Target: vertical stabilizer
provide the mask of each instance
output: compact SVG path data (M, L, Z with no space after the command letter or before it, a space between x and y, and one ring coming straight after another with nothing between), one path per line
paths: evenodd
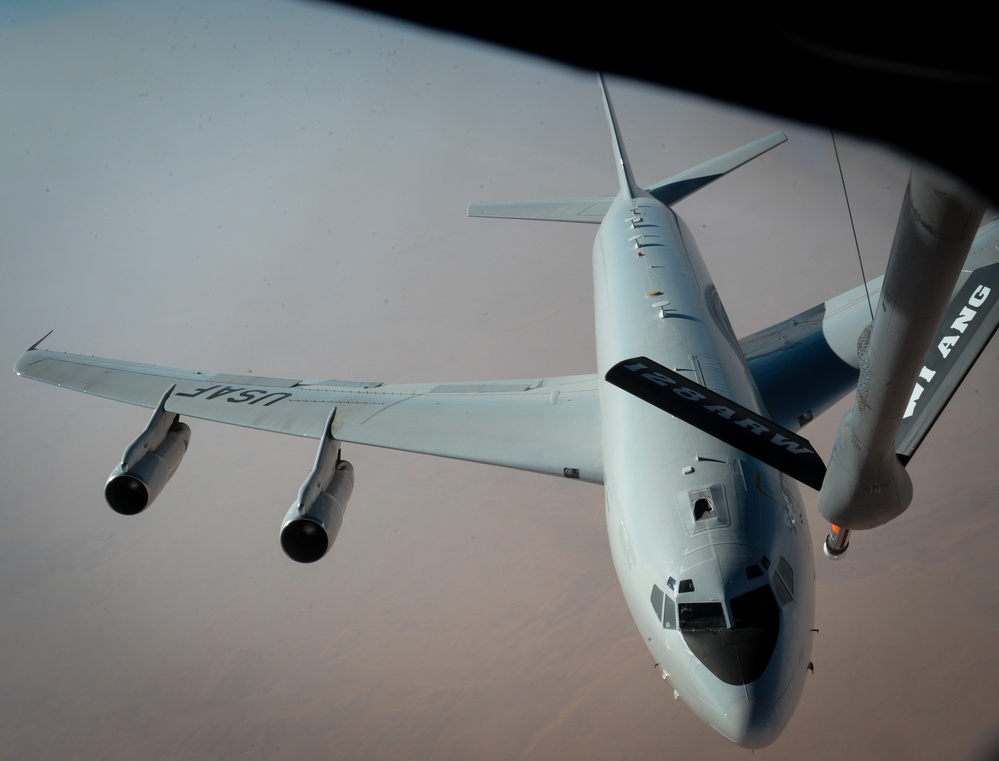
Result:
M621 138L612 104L602 74L597 74L608 120L613 139L621 194L628 198L634 198L645 193L636 185L628 158Z

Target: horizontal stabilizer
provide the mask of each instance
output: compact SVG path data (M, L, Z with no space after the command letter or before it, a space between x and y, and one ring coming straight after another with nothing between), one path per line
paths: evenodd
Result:
M648 193L669 207L728 173L786 141L788 136L781 132L776 132L722 155L714 158L663 181L648 189Z
M994 222L980 230L961 277L963 281L955 292L944 313L941 323L910 397L895 439L895 449L902 463L907 464L999 326L999 256L995 245L999 242L999 222Z
M645 357L638 357L620 362L610 369L605 377L608 382L765 463L787 475L817 490L821 488L826 469L824 463L807 440L769 420Z
M598 224L602 221L613 200L613 196L510 202L471 204L468 209L468 217L474 217L574 222Z
M609 208L615 196L595 196L574 198L471 204L468 209L468 217L476 217L553 221L600 224ZM721 177L787 140L785 133L777 132L682 172L648 189L651 195L666 205L672 205Z

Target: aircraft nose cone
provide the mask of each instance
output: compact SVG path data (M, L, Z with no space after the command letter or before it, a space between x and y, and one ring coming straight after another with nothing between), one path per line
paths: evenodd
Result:
M773 743L779 735L781 729L778 725L773 707L757 700L747 700L736 705L723 717L717 729L730 740L742 747L750 749L763 748Z

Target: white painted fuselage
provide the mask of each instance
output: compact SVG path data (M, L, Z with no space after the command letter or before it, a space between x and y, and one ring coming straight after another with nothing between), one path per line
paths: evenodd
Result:
M614 564L630 611L662 675L697 716L737 744L760 748L776 740L799 701L809 664L814 613L814 566L810 537L796 483L740 451L603 381L600 393L607 526ZM601 378L613 364L630 357L645 356L752 410L767 415L723 308L688 228L672 210L648 195L622 193L614 202L599 229L593 253L598 372Z

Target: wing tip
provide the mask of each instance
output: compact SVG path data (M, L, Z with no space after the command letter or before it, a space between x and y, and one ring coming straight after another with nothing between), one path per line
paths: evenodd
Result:
M55 331L50 329L47 333L31 345L26 351L33 351L45 340Z
M53 330L50 330L43 336L26 349L18 358L15 363L13 369L17 376L24 376L27 369L34 361L29 355L36 350L40 344L52 334Z

